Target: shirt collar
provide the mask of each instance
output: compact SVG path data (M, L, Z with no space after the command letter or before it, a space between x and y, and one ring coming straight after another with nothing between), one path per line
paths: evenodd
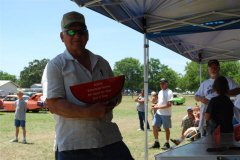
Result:
M92 53L91 51L87 50L87 51L89 55L92 67L92 69L93 69L99 60L101 58L99 56ZM63 57L67 60L75 60L75 58L69 53L67 49L66 49L63 54Z

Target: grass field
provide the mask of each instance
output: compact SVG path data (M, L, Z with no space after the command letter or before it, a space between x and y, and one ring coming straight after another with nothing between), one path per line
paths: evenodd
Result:
M0 112L0 123L1 121L0 132L1 136L0 141L0 159L3 160L27 160L25 159L34 160L53 160L54 158L53 146L54 138L54 128L55 122L52 115L49 111L45 114L41 112L37 113L27 113L26 127L27 133L27 144L22 144L22 131L20 127L19 139L19 143L10 143L9 141L14 138L15 132L15 127L13 126L14 118L14 112ZM139 122L137 113L136 108L136 104L131 96L124 96L122 103L114 110L114 117L113 122L117 123L121 131L124 141L129 148L135 160L144 160L144 131L136 131L139 127ZM187 106L195 107L195 102L193 95L183 95L186 99L186 103L182 105L173 106L172 111L172 121L171 138L179 138L181 133L181 121L184 115L186 115L186 110ZM163 150L159 149L148 149L148 159L151 160L155 159L154 155L164 152ZM161 131L159 134L160 145L162 146L165 141L165 132ZM153 144L154 140L152 132L148 132L148 146L151 146ZM151 125L152 119L150 113L149 114L149 122ZM182 145L190 142L186 141ZM171 142L170 145L174 145Z

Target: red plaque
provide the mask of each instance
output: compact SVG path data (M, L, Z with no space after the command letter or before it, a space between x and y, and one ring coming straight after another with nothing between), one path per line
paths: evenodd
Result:
M240 139L240 125L236 125L238 126L234 126L234 135L235 141L239 141Z
M81 84L72 86L70 86L71 91L74 96L79 100L86 103L94 103L107 101L111 99L117 95L122 90L124 83L125 79L124 75L122 75L120 76L114 77L106 79L99 80Z
M216 146L220 146L221 140L221 134L219 133L221 133L220 129L220 125L219 125L216 130L215 130L213 134L214 140Z

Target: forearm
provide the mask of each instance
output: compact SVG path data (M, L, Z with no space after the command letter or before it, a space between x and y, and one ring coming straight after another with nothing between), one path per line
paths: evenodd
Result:
M163 106L158 106L158 109L165 109L170 107L172 106L166 105L161 105Z
M47 103L49 108L51 112L52 113L68 118L90 118L87 108L88 107L77 105L66 100L64 99L54 98L52 99L47 99Z
M199 102L199 100L200 102L203 97L198 95L195 95L195 100Z
M67 118L100 118L104 116L105 116L105 114L113 109L113 106L107 106L107 102L102 102L95 104L91 106L83 106L77 105L68 101L64 99L57 98L53 98L51 99L47 99L47 102L50 112Z
M234 88L236 89L229 90L227 94L229 96L234 96L240 94L240 88Z

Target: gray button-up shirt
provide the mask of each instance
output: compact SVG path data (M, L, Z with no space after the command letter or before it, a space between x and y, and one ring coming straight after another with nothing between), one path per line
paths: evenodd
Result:
M53 98L63 98L73 103L84 106L89 105L83 102L82 102L75 98L73 94L71 93L70 86L93 81L112 77L114 76L110 66L108 62L100 56L94 54L88 51L90 58L92 66L92 74L84 67L66 50L65 52L59 55L50 61L47 65L44 71L42 79L43 93L44 97L48 99ZM102 118L66 118L62 116L54 114L54 116L56 123L55 132L56 130L55 143L55 152L58 146L59 151L82 149L99 148L122 140L122 137L117 125L111 122L113 116L111 111L107 115Z

